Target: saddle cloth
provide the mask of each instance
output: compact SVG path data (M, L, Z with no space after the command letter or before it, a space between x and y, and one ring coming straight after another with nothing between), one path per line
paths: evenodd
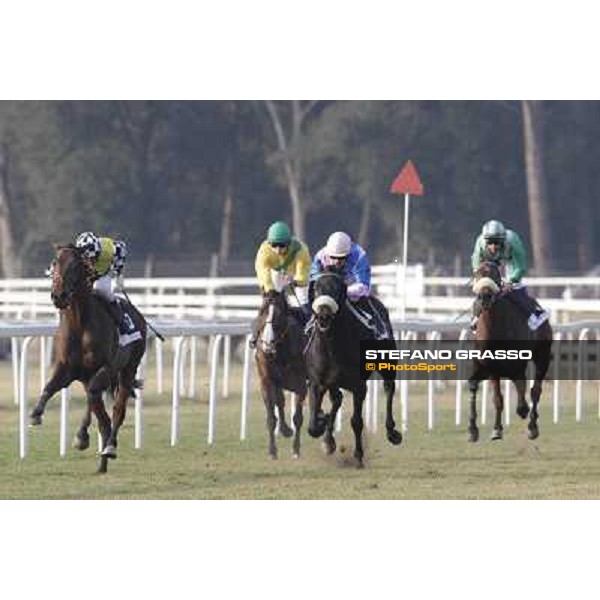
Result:
M142 338L142 334L136 327L134 321L128 312L130 304L122 302L121 305L123 309L123 317L119 329L119 346L124 347Z

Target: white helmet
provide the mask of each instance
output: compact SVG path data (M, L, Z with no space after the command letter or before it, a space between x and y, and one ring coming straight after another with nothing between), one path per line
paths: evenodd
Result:
M505 227L501 221L495 220L490 220L483 225L482 232L485 241L493 241L504 242L506 238L506 231Z
M325 249L328 256L334 258L344 258L350 253L352 241L349 235L343 232L334 232L329 237Z
M93 260L97 260L101 253L102 249L100 239L93 233L88 231L79 234L75 242L75 246L81 250L84 257Z

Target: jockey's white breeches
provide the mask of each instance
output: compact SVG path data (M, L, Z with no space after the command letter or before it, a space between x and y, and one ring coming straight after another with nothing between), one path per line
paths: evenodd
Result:
M94 281L93 288L97 293L110 302L114 301L116 299L114 293L116 282L114 278L107 274Z

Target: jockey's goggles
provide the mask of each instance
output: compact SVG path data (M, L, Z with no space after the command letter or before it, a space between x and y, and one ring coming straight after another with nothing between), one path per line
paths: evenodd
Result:
M489 245L496 245L500 246L503 245L504 241L503 239L499 238L490 238L486 240L486 244Z
M273 248L286 248L290 245L287 243L277 242L270 243L270 245Z

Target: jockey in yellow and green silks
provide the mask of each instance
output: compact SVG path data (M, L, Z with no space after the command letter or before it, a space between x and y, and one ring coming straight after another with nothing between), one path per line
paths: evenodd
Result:
M272 224L267 231L267 237L259 246L255 260L255 267L258 283L263 293L273 290L281 291L285 289L292 289L299 303L303 320L307 320L310 315L310 309L308 303L308 284L311 259L309 250L306 244L293 236L288 225L281 220ZM255 347L257 336L257 323L255 322L252 328L252 337L249 343Z
M82 255L88 262L92 268L94 277L93 289L95 293L107 301L111 315L118 325L122 327L123 311L118 298L114 292L118 285L118 278L122 273L127 255L127 247L124 241L105 237L100 237L92 232L88 231L78 235L74 245L81 250Z
M523 311L528 316L530 327L533 329L548 318L548 314L544 312L534 299L529 296L526 286L521 282L527 271L527 255L524 243L516 232L505 227L503 223L497 220L490 220L484 224L481 232L476 240L471 259L472 272L475 273L483 261L492 261L497 263L503 278L503 292L508 295ZM472 326L473 328L482 308L475 303Z

